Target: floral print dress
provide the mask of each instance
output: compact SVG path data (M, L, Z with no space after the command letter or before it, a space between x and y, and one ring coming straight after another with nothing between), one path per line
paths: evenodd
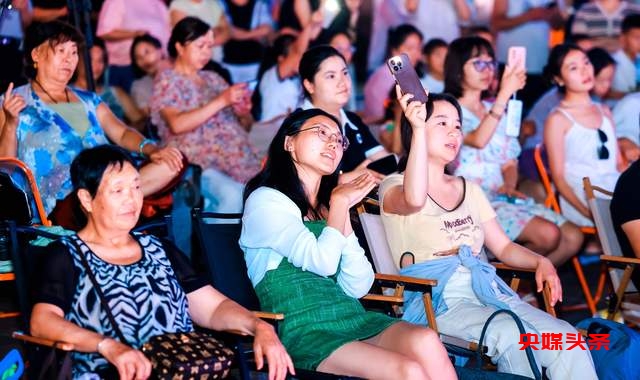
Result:
M194 130L177 134L172 132L168 125L160 115L160 111L167 107L172 107L182 111L189 111L203 106L223 92L229 86L222 77L212 72L206 71L201 71L197 74L201 80L202 86L171 69L161 72L154 84L153 95L151 101L151 111L152 123L157 126L159 136L166 145L178 148L186 155L190 162L199 165L204 169L212 168L229 176L241 183L245 183L255 175L260 169L260 162L257 152L254 147L250 144L248 134L241 125L231 107L227 107L219 111Z
M536 216L540 217L554 223L559 226L566 222L565 218L540 204L535 203L532 199L518 200L518 204L511 203L512 201L501 195L497 191L503 184L502 167L510 161L516 163L521 151L517 138L506 135L506 117L502 117L489 143L482 149L477 149L464 144L459 153L455 174L463 177L480 185L487 196L496 212L497 220L510 239L514 240L519 236L526 225ZM469 133L477 129L481 121L476 115L465 107L462 107L462 127L463 133ZM491 109L493 103L483 102L487 112Z

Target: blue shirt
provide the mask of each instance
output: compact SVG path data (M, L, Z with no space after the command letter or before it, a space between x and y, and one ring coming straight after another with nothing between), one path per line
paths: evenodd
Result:
M72 161L82 149L108 143L107 137L99 124L96 111L98 106L102 101L100 97L94 93L74 89L70 89L78 98L83 105L89 122L89 127L84 136L79 135L70 124L40 99L29 84L15 88L14 93L23 97L27 105L24 110L20 113L17 131L17 158L25 163L32 171L36 180L46 213L50 213L55 206L57 199L64 199L72 190L69 169Z

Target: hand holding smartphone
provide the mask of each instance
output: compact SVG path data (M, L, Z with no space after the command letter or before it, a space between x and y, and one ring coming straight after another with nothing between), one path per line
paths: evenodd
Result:
M392 57L386 62L396 82L400 87L403 94L409 93L413 95L412 101L416 100L423 103L427 103L428 96L414 68L411 64L407 55L403 53L401 55Z

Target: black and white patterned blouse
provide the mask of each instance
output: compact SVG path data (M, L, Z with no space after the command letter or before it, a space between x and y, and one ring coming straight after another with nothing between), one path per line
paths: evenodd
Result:
M206 280L195 275L184 256L172 245L150 235L133 234L142 248L142 258L131 265L114 265L102 260L76 235L64 238L50 245L51 249L45 260L42 283L36 301L56 305L63 310L66 319L82 327L113 338L117 337L78 255L85 255L105 296L118 325L129 345L139 349L150 337L164 333L192 331L193 325L189 315L186 294L206 285ZM88 372L93 372L107 365L107 360L97 353L85 353L75 352L73 358L73 370L74 378ZM71 240L78 244L82 251L78 252Z

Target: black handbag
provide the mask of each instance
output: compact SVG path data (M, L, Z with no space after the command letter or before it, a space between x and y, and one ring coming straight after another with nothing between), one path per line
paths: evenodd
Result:
M221 379L227 376L234 358L234 352L212 336L204 333L194 332L177 332L157 335L150 338L142 347L142 351L152 363L153 371L152 378L159 379ZM76 248L84 266L110 322L120 341L124 344L128 344L122 332L119 328L101 289L82 251L76 242L70 239Z

